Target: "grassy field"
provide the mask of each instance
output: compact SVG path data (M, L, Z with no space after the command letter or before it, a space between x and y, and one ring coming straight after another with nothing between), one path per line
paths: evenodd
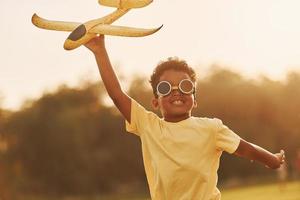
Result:
M300 200L300 182L293 182L285 185L285 187L281 187L277 184L254 186L242 188L231 189L222 191L222 200Z
M257 186L242 187L231 189L223 190L221 191L222 195L222 200L300 200L300 181L298 182L292 182L288 183L283 187L282 185L280 188L278 184L256 185ZM128 198L122 197L112 197L108 198L102 198L100 199L107 200L151 200L146 198L132 197Z
M221 190L222 196L222 200L300 200L300 181L296 182L291 182L286 184L285 187L280 188L278 184L259 185L246 187L235 188L233 189ZM60 198L54 198L57 200L149 200L151 199L140 196L130 197L119 196L101 197L86 197L78 198L80 197L74 198L70 197ZM22 200L55 200L50 198L33 197L29 197L25 198L23 196Z

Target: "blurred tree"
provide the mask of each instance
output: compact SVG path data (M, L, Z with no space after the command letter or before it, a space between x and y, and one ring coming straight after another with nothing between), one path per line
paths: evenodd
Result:
M61 86L54 92L45 94L39 99L29 101L18 111L7 115L3 121L3 110L0 110L0 134L5 133L10 142L6 155L3 159L11 170L11 177L18 191L57 195L70 194L90 194L110 192L128 192L135 193L139 190L147 191L139 138L131 134L126 134L124 120L116 109L105 104L106 92L102 83L91 83L87 82L76 88ZM287 151L288 159L294 156L300 140L299 128L300 112L300 74L290 73L285 82L273 81L265 77L261 77L260 81L248 80L237 73L220 68L215 68L209 76L198 81L196 99L198 103L198 108L194 110L193 115L203 117L218 117L229 127L243 138L272 151L279 151L281 147ZM274 175L274 171L269 170L260 165L254 165L245 160L224 154L219 172L221 182L232 177L242 178ZM152 110L151 105L152 91L147 79L136 75L131 83L128 91L129 95L146 107L147 109Z
M124 122L114 108L105 107L102 102L104 95L103 84L92 84L80 89L61 86L55 93L46 93L38 100L26 103L21 111L14 113L6 127L7 131L18 138L18 142L11 151L11 158L21 163L23 175L18 180L19 190L23 191L55 195L56 194L89 194L103 192L107 192L118 189L122 190L127 183L143 183L146 188L139 141L132 139L132 135L120 134L126 131L123 126Z

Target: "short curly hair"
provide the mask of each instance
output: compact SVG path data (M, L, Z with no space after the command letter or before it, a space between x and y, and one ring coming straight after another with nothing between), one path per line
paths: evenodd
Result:
M170 57L165 61L161 61L154 69L149 82L151 83L152 88L155 98L159 98L158 97L156 90L157 85L161 76L165 71L170 70L181 71L188 74L191 79L195 84L196 80L196 74L193 68L190 67L185 60L181 60L177 57Z

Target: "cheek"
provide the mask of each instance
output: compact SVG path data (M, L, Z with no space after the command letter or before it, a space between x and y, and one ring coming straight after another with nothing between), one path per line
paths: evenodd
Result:
M188 109L192 109L197 107L197 104L193 96L192 96L188 98L187 101L187 105Z
M158 99L158 103L159 109L163 112L170 110L170 105L168 101L169 101L168 98L164 97L165 98L160 98Z
M158 103L161 109L162 108L163 108L167 106L168 105L168 101L167 98L160 98L158 101Z

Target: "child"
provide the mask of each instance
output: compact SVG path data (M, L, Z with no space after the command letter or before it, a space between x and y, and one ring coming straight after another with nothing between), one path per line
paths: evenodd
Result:
M279 167L284 161L284 150L276 154L271 153L261 148L242 139L223 124L221 120L217 119L200 118L191 116L192 109L196 107L195 94L196 90L195 86L196 80L196 76L194 70L187 65L186 62L175 59L169 59L168 61L160 63L155 69L151 77L151 84L153 89L154 97L151 103L155 109L159 109L163 117L162 119L152 112L147 111L139 104L128 96L122 89L112 67L106 51L104 40L104 36L102 34L84 45L94 53L103 82L109 95L126 120L126 130L139 136L141 140L143 157L146 174L150 190L152 200L219 200L221 196L217 187L217 172L219 165L220 157L223 151L250 159L258 161L270 168L275 169Z

